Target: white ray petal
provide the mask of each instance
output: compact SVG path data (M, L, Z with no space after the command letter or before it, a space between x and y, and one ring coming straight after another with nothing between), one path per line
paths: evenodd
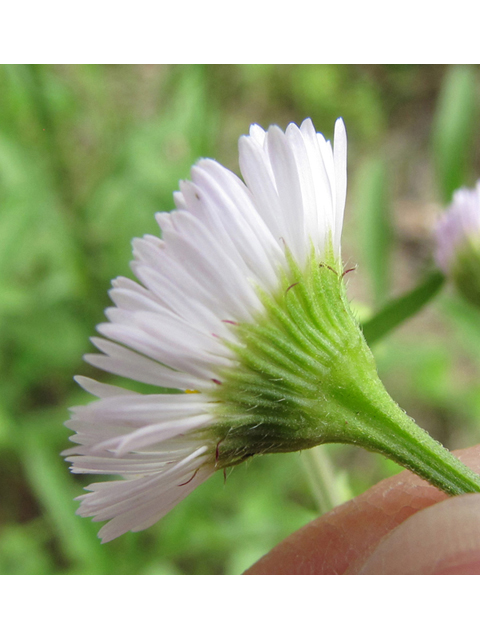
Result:
M334 141L335 188L335 225L334 246L339 256L340 250L341 234L346 197L347 183L347 141L345 125L342 119L338 119L335 124Z
M287 235L285 221L281 213L281 206L274 180L273 172L266 152L256 141L248 137L244 136L239 139L239 162L243 178L252 194L253 201L258 212L270 230L277 243L281 245L281 239Z
M192 276L200 281L204 287L216 291L220 291L226 308L231 314L241 320L252 321L252 312L260 309L259 301L248 282L240 277L233 261L228 258L223 262L219 258L223 253L218 243L214 242L209 234L199 226L196 220L187 212L179 211L176 216L176 225L183 230L183 234L177 231L172 231L165 223L166 219L157 214L157 218L172 251L184 256L184 260L188 260Z
M283 132L279 127L271 126L268 132L269 143L268 148L271 164L274 172L276 188L279 195L280 210L278 214L282 216L284 228L288 231L283 239L298 262L303 266L308 247L305 241L305 220L301 190L297 166L293 152Z
M141 428L130 434L109 440L103 444L99 445L100 448L114 449L117 456L121 456L128 452L135 451L139 451L146 447L160 444L166 440L182 436L191 431L207 425L213 422L213 417L210 415L200 415L202 414L175 420L165 420L158 424L152 424Z
M303 211L304 225L304 234L301 241L309 253L311 241L315 247L323 246L324 239L319 237L318 232L318 222L317 201L311 165L305 141L301 131L296 125L291 124L287 127L286 134L286 139L292 151L297 169L298 176L301 194L301 207Z
M211 161L203 161L193 174L196 183L210 212L215 216L214 222L218 233L224 240L224 244L229 247L244 264L255 279L263 284L269 290L274 288L278 281L278 266L284 263L284 259L277 243L266 226L258 223L258 215L244 190L244 186L225 174ZM252 220L252 216L257 216L256 225ZM231 211L233 215L225 215L226 211Z
M143 242L145 238L136 240L134 244L134 253L139 259L131 263L132 270L139 279L145 286L149 287L149 282L144 282L145 267L147 267L157 273L159 278L170 282L172 288L177 290L177 296L188 300L193 299L207 308L214 309L219 316L229 314L228 306L219 294L218 288L215 288L209 280L204 278L197 270L193 269L189 262L181 259L181 247L179 253L171 243L168 248L158 248ZM157 300L162 297L172 307L170 290L161 290L155 289L153 292Z
M198 473L192 478L180 477L177 485L171 485L168 491L163 493L159 501L154 488L151 489L147 503L133 511L129 511L114 518L100 530L99 536L104 543L109 541L130 530L135 532L143 530L154 524L163 517L176 505L213 474L213 469L209 467L204 467L199 469ZM158 484L161 486L163 481L160 479Z
M145 328L145 323L140 327L130 326L119 324L103 323L96 329L107 338L125 345L134 350L173 369L187 373L202 380L209 380L216 377L216 367L227 364L224 359L204 352L196 353L178 339L178 335L173 335L171 340L164 339L160 343L155 335L151 335ZM92 356L88 360L93 361Z
M106 355L91 354L84 356L85 360L94 366L105 371L141 382L167 388L190 389L199 389L205 387L205 378L173 370L118 344L102 338L91 338L92 343ZM207 388L212 386L207 380Z
M253 140L254 139L257 143L258 142L262 147L265 141L266 135L266 134L265 130L257 124L252 124L249 129L249 134Z
M99 421L108 423L113 421L119 424L143 424L152 420L158 420L159 416L174 417L185 415L191 415L207 411L209 404L206 400L207 396L198 393L192 394L152 394L144 395L136 393L130 393L126 395L109 397L94 401L89 404L77 406L72 408L73 415L78 416L82 420Z
M91 394L100 398L115 397L123 395L140 395L132 391L116 386L99 382L90 378L83 376L74 376L74 380L85 390Z

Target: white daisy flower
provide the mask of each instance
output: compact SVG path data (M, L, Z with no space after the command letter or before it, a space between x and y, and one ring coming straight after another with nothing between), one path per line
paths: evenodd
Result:
M181 183L179 192L174 194L176 211L156 215L163 239L151 236L135 240L132 270L140 283L121 277L114 281L110 294L115 306L106 312L109 322L97 327L104 337L91 340L104 355L88 355L86 360L100 369L145 383L182 390L187 393L143 395L81 377L76 380L99 399L88 406L75 407L68 426L77 433L70 439L80 445L68 452L74 473L120 474L126 479L92 484L82 499L79 514L110 521L100 532L104 541L150 526L223 465L222 440L233 426L219 427L219 393L230 371L238 374L240 339L237 329L265 313L264 295L278 295L291 259L304 268L312 247L319 261L331 240L335 257L340 258L340 241L346 193L346 135L343 121L336 122L334 150L308 119L300 127L290 124L285 133L274 125L267 132L253 124L249 135L240 138L240 165L245 182L213 160L203 159L192 168L192 180Z
M108 321L97 328L104 337L91 340L103 354L89 355L85 360L109 373L180 392L143 395L85 378L76 380L98 399L89 405L74 408L68 425L75 433L70 439L78 445L67 452L73 473L120 475L123 479L96 483L86 487L78 513L108 523L99 531L103 541L150 526L217 470L233 466L256 454L301 450L325 442L352 442L386 454L450 492L459 492L456 472L444 479L438 471L439 446L418 428L390 398L377 378L374 361L346 301L340 250L340 241L346 194L346 133L342 119L336 122L333 148L314 128L310 119L298 127L291 123L284 132L274 125L266 131L253 124L249 136L240 138L240 168L245 182L213 160L202 160L193 167L191 181L182 182L175 196L175 212L156 214L162 237L146 236L135 241L132 269L139 283L122 277L114 281L110 294L115 306L106 311ZM473 486L469 476L465 486Z

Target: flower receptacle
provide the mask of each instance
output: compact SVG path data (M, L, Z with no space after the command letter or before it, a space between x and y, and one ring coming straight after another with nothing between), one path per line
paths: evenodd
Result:
M237 343L230 345L239 358L236 366L218 374L222 383L216 391L218 402L214 404L217 439L216 461L218 468L233 466L254 455L307 449L328 442L349 443L383 454L429 481L449 494L480 490L480 478L470 471L439 443L434 440L398 407L379 380L374 359L347 301L343 271L331 252L327 252L327 259L321 262L313 254L303 270L290 259L290 272L284 276L281 290L272 296L263 295L265 313L252 324L244 323L236 327Z
M451 276L456 288L461 295L473 305L480 307L480 234L473 238L469 238L457 252L454 262L451 269Z

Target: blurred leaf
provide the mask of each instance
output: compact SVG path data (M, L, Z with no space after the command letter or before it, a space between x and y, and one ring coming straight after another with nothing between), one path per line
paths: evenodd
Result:
M467 302L457 294L449 297L442 301L442 309L448 319L452 322L456 335L468 354L480 365L480 311L475 307Z
M47 535L40 519L25 526L7 526L2 529L0 536L0 575L31 575L48 574L54 572L53 558L47 545Z
M279 78L277 90L289 91L289 98L298 104L303 117L311 117L316 125L326 135L333 123L340 116L345 120L348 132L353 138L364 137L370 140L380 140L384 130L385 120L385 113L378 86L366 72L350 65L318 64L296 65L293 74L290 65L279 65Z
M362 257L368 271L371 289L377 305L383 302L389 293L393 234L387 183L387 174L384 161L379 158L373 158L363 162L357 173L354 197L355 205L355 213Z
M73 499L77 496L78 492L59 453L54 451L42 435L41 424L32 424L22 430L22 440L20 450L26 474L33 490L37 496L47 517L55 528L63 551L72 564L75 572L91 574L108 572L107 556L95 535L95 530L91 522L75 515L77 505Z
M427 277L422 283L412 290L396 299L390 301L375 315L362 325L362 330L366 340L370 346L407 320L418 313L439 291L444 283L445 279L442 273L436 271Z
M215 103L208 91L207 78L204 67L197 65L187 65L175 68L171 81L171 95L162 95L163 107L149 119L132 123L119 148L116 165L92 196L86 208L86 217L91 231L102 248L102 258L108 266L101 270L107 279L129 271L128 264L131 257L131 239L148 233L159 235L159 229L153 214L159 211L170 211L175 208L172 193L178 189L179 181L190 177L190 167L199 157L215 155L218 113Z
M4 398L0 398L0 449L4 447L8 447L11 443L12 433L12 423L11 418L6 408L3 403Z
M448 202L451 198L453 191L467 183L469 173L468 168L475 142L475 133L478 129L476 116L478 112L478 70L472 64L463 66L451 66L446 73L437 106L432 133L433 153L433 161L436 171L439 188L444 201Z

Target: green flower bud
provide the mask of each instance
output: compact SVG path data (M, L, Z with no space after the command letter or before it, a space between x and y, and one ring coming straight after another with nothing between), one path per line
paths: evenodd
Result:
M474 305L480 306L480 180L472 191L463 187L454 193L452 204L437 225L436 232L436 261L443 272L450 278L461 295Z

